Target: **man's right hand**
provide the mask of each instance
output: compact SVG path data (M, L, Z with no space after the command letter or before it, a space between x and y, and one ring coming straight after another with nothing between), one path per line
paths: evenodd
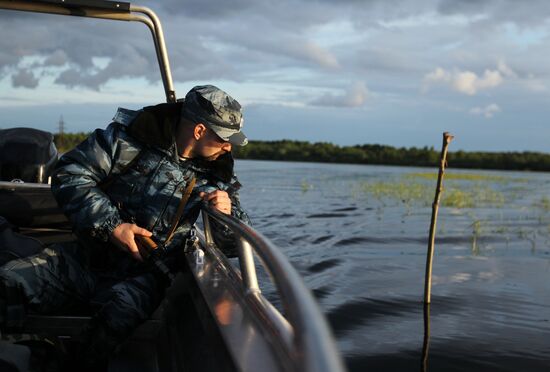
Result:
M149 231L134 224L126 223L122 223L114 229L110 237L111 242L121 249L131 254L136 260L143 261L143 259L140 254L135 240L136 235L151 237L152 233Z

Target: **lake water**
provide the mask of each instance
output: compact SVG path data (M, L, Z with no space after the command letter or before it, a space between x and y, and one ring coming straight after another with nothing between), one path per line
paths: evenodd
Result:
M255 227L282 249L313 292L327 317L349 370L364 371L428 370L433 371L550 371L550 174L521 172L471 171L448 169L438 223L433 272L432 301L429 317L429 340L425 338L423 296L427 242L437 169L420 168L254 161L237 160L237 173L242 183L241 202L252 218ZM429 346L424 365L422 351L425 340Z

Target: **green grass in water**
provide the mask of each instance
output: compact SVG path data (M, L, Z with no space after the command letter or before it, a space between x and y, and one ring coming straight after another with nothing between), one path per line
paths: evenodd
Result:
M366 182L362 184L362 190L367 194L379 200L392 200L401 202L407 205L414 204L418 204L428 206L432 203L435 193L435 183L433 188L424 183L399 181L393 182L378 181L376 182ZM448 207L461 208L472 208L482 205L500 207L506 202L503 194L489 187L482 185L475 185L467 189L461 189L454 187L445 188L442 194L441 205Z
M479 181L485 181L505 183L508 182L528 182L528 178L521 178L509 177L497 175L478 174L470 173L445 173L444 179L449 180ZM410 173L405 175L404 178L417 178L431 180L437 180L438 172L423 172L419 173Z
M535 207L536 206L542 209L547 212L550 212L550 200L548 197L544 196L543 196L538 203L535 203Z
M442 203L445 206L459 208L471 208L482 205L487 206L502 207L505 203L505 198L503 193L486 186L477 185L467 191L455 188L450 188L443 192Z
M301 182L301 189L303 193L307 192L308 191L314 187L308 183L304 178Z

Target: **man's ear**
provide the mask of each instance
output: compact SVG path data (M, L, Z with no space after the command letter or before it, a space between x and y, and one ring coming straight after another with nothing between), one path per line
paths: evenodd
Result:
M203 137L206 133L207 130L204 124L200 123L199 123L195 125L193 134L195 139L198 140Z

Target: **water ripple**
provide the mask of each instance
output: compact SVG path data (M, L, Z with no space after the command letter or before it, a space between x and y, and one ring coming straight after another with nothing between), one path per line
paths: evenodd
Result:
M334 236L330 235L325 235L327 236L323 236L319 237L312 242L312 244L319 244L331 239Z
M337 213L321 213L317 214L312 214L307 216L306 218L327 218L344 217L348 217L348 215L347 214Z
M327 259L329 260L322 261L311 266L307 269L310 273L318 273L324 271L340 264L343 261L340 259Z

